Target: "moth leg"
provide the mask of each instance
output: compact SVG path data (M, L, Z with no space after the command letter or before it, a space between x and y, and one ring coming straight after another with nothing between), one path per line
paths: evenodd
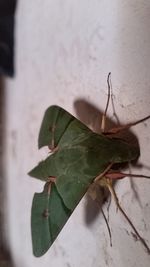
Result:
M107 217L108 223L109 221L109 213L111 202L111 195L107 206L107 215L108 213Z
M106 224L108 231L110 241L110 245L112 248L112 236L110 228L108 219L107 219L105 214L102 208L101 207L101 211Z
M113 162L109 164L104 171L97 176L94 180L94 183L98 181L106 175L111 168L114 163Z
M109 236L110 242L110 246L112 246L112 237L111 230L109 225L109 221L106 216L102 208L103 198L104 200L104 195L102 196L99 191L96 190L99 188L99 183L98 185L95 181L90 187L88 190L88 194L92 200L96 203L98 207L101 211L102 214L105 221Z
M105 177L113 180L118 179L116 180L121 179L122 179L126 177L129 177L142 178L150 179L150 176L139 174L135 174L127 173L117 172L111 171L107 173L106 172Z
M134 122L128 123L128 124L113 128L106 132L105 131L105 135L111 135L120 133L121 131L129 129L131 127L141 123L149 119L150 119L150 115L148 116L147 116L141 119Z
M114 189L112 184L112 180L107 178L106 179L106 184L115 202L117 207L122 214L128 222L138 238L143 245L146 249L149 255L150 253L150 249L143 238L141 236L135 227L130 219L122 208L120 204L116 193Z

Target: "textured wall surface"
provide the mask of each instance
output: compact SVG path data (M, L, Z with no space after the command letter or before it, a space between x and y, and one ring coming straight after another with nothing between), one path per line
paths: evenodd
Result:
M104 110L107 97L107 87L106 80L108 72L112 71L112 80L115 108L122 123L133 121L150 114L150 77L149 73L150 65L150 1L132 0L134 1L86 0L54 0L43 0L27 1L18 1L16 20L16 77L12 80L7 78L5 91L6 97L5 112L6 116L5 155L5 168L7 188L6 197L6 229L10 250L16 267L48 267L72 267L91 266L100 267L105 266L118 267L133 266L148 267L150 259L140 243L133 238L130 227L116 209L113 202L110 209L110 224L113 237L113 248L110 247L107 229L101 213L97 213L95 205L88 202L86 195L82 200L69 221L48 253L41 258L35 258L32 254L30 222L30 212L33 195L35 191L40 192L43 186L42 182L28 177L27 172L40 160L46 156L47 150L37 151L37 138L39 129L44 112L47 107L53 104L59 105L66 109L91 126L98 120L98 113ZM134 180L131 184L130 178L126 179L117 183L116 190L122 204L142 235L150 245L150 200L149 189L150 181L141 179ZM139 160L143 166L137 169L133 168L132 172L139 173L150 173L149 159L150 155L150 120L133 128L133 132L137 135L141 148L141 156ZM109 113L111 119L113 119L111 107Z

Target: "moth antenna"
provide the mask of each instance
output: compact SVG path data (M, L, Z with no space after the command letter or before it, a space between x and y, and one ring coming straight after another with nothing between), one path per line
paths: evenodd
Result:
M113 90L111 80L110 78L110 89L111 95L110 93L111 99L112 108L113 112L113 116L115 119L117 124L120 125L120 121L115 109L115 107L113 97Z
M112 181L109 179L107 179L107 186L111 194L114 199L116 205L119 210L128 222L133 230L134 230L134 232L140 241L146 249L148 253L149 255L150 253L150 249L143 238L141 236L135 227L132 222L122 208L120 204L116 193L112 185Z
M109 72L108 75L107 80L108 90L108 94L106 106L104 113L102 116L101 129L102 132L105 132L106 118L106 116L109 104L111 92L110 80L111 72Z
M104 115L105 116L106 116L109 104L111 94L111 90L110 81L111 73L110 71L107 78L108 92L108 96L105 110Z

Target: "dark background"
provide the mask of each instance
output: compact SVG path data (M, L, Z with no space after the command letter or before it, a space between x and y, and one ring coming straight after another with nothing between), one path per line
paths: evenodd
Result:
M0 0L0 74L3 74L11 76L14 74L14 59L13 61L14 55L14 27L15 19L14 19L16 4L16 0Z
M5 186L5 181L4 164L3 160L4 150L5 123L5 92L4 75L13 76L14 74L14 30L15 18L16 0L0 0L0 267L13 267L11 256L9 249L6 244L7 244L6 239L6 227L4 219L7 205L5 202L6 200L5 191L6 193Z

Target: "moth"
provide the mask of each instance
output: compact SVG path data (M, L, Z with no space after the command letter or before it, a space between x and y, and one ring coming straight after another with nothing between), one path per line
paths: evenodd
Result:
M39 193L35 193L33 200L31 214L31 224L32 236L33 254L37 257L44 255L53 243L76 207L91 185L96 185L108 188L116 203L117 207L125 217L137 237L150 254L150 249L120 205L113 184L114 180L123 178L128 175L113 167L116 166L121 166L121 164L131 162L138 159L140 152L139 146L129 143L122 139L116 137L117 133L145 120L149 118L150 116L136 122L118 127L105 132L105 121L110 95L110 73L107 81L109 90L107 103L103 118L102 127L103 130L101 134L95 133L75 117L59 106L52 106L47 109L44 116L40 130L38 140L38 145L39 149L47 145L52 153L46 159L42 161L33 169L29 173L29 175L41 180L45 183L43 192ZM107 221L106 221L108 228L110 234L110 230ZM145 176L143 177L150 178Z

